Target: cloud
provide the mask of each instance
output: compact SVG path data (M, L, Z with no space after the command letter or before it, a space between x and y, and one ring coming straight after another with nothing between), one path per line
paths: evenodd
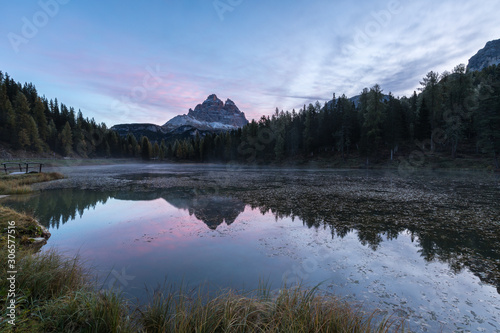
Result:
M210 3L199 2L196 7L180 1L149 4L141 11L142 5L121 9L119 2L111 4L99 3L97 9L92 9L93 1L83 3L71 2L16 58L1 49L0 58L4 71L18 73L36 85L40 93L49 93L67 105L82 109L85 115L112 125L121 122L149 122L162 124L177 114L186 113L212 93L232 99L250 119L273 113L275 108L290 110L312 102L330 99L333 93L351 96L359 94L363 88L379 83L386 93L390 91L399 96L412 94L425 74L431 70L441 72L466 61L489 40L499 38L498 17L500 2L488 0L480 4L463 0L400 2L400 10L391 10L394 0L380 0L353 4L347 1L326 2L318 1L284 3L274 2L244 2L228 13L225 21L220 21ZM159 68L160 75L155 79L149 71Z

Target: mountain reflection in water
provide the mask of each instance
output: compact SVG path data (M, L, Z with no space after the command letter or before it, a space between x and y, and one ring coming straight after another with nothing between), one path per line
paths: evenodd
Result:
M428 262L436 260L447 263L453 272L457 273L467 268L484 282L495 285L500 294L500 246L497 235L487 238L478 236L477 232L465 225L464 228L445 228L438 224L434 230L428 230L417 225L410 227L400 225L392 219L380 219L385 214L395 215L392 211L377 211L376 217L372 214L363 216L363 223L350 224L351 216L341 210L321 211L301 207L297 202L293 209L280 201L267 200L256 205L254 201L249 205L253 208L258 208L263 215L271 211L277 219L285 217L298 218L307 228L324 229L329 228L332 238L343 238L355 230L359 242L375 251L384 240L397 239L401 233L410 233L412 243L417 242L420 249L420 255ZM185 210L212 230L216 230L224 222L229 227L245 209L248 205L242 200L219 193L215 195L194 190L165 190L150 192L105 192L70 189L63 189L55 191L45 191L40 194L27 197L11 197L3 200L3 204L33 214L42 224L50 229L59 229L61 225L73 221L77 214L81 217L88 210L95 208L97 204L105 204L110 198L127 201L150 201L162 199L178 209Z

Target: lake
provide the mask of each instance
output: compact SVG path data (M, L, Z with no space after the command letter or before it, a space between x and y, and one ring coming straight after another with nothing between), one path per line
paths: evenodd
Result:
M285 283L290 286L299 283L312 287L319 284L322 292L341 296L369 311L378 308L395 317L405 317L412 331L500 332L500 180L494 175L466 173L415 173L402 175L398 172L297 169L267 169L218 166L146 165L81 167L61 169L69 178L46 187L39 193L29 196L14 196L3 199L2 204L33 213L53 234L42 251L52 247L71 255L79 254L99 275L99 281L106 288L119 288L129 296L143 300L147 289L152 289L166 282L175 285L185 284L191 288L206 284L211 290L228 287L241 290L253 290L264 280L275 293Z

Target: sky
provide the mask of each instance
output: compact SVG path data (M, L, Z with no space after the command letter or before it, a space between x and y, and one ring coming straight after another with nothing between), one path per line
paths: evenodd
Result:
M379 0L370 1L298 0L176 0L115 1L39 0L0 0L1 15L0 30L0 70L21 83L32 82L40 94L82 111L83 115L110 126L122 123L152 123L161 125L177 115L186 113L214 93L222 100L232 99L249 120L272 114L276 108L283 110L299 109L305 104L330 100L333 94L354 96L378 83L386 94L391 92L396 96L410 96L419 86L419 82L429 71L442 72L464 63L489 41L500 38L500 1L426 0L419 1Z

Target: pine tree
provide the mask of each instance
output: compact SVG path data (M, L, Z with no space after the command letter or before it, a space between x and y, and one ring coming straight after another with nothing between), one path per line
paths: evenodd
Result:
M9 101L7 96L6 87L4 83L3 82L3 75L1 71L0 72L0 140L5 140L9 137L6 132L8 129L7 122L8 118L7 109L7 102Z
M3 111L4 115L5 122L2 122L3 128L0 134L1 136L0 138L4 141L14 144L16 143L16 116L13 108L10 101L7 99L5 103Z
M84 136L82 127L82 123L78 122L77 123L76 127L73 131L73 135L74 151L83 158L87 158L88 157L87 150L87 144Z
M420 105L418 113L418 117L416 129L416 135L417 139L422 140L424 140L430 138L431 134L430 119L430 113L429 109L427 105L427 102L425 97L423 97Z
M59 146L58 137L58 133L54 122L52 119L49 121L48 128L48 135L47 142L51 150L56 151L57 151Z
M153 151L152 155L154 159L159 159L160 157L160 147L156 141L155 144L153 146Z
M164 160L167 155L167 147L164 139L162 139L160 144L159 157L160 160Z
M273 130L276 139L275 140L274 152L275 158L278 161L282 161L285 157L285 138L286 134L285 121L286 121L284 116L278 118L274 121Z
M134 135L130 133L127 136L126 143L127 141L127 154L131 157L136 157L140 155L141 154L137 155L137 149L138 143Z
M32 150L37 152L41 152L43 151L43 147L42 142L39 137L39 133L35 121L32 116L29 116L27 127L27 132L29 136L30 148Z
M495 166L498 170L500 166L499 156L500 152L500 66L494 66L485 70L485 77L481 83L479 93L479 103L475 113L477 133L478 133L478 143L484 152L493 155Z
M307 155L313 154L313 150L312 152L313 146L313 129L314 131L313 123L313 119L315 111L314 105L310 104L307 110L304 109L305 117L303 136L303 145L304 153Z
M389 96L389 100L386 107L387 111L383 127L384 133L383 133L385 140L389 146L391 150L391 155L390 159L393 160L394 154L399 146L402 134L402 129L403 125L401 104L399 100L394 98L394 97L390 92Z
M69 122L66 122L61 133L60 132L60 137L61 149L64 156L69 156L72 152L73 141L72 136L72 131Z
M42 101L39 97L37 97L34 103L33 112L33 117L36 123L38 129L38 133L40 138L44 143L47 139L48 133L48 125L47 120L45 114L45 109L44 105Z
M17 133L17 140L14 141L14 143L18 148L25 149L29 148L32 144L32 138L36 138L35 133L29 132L33 129L31 126L30 117L29 113L30 111L28 102L24 94L20 90L16 96L14 103L14 108L16 115L16 123L15 133Z
M141 139L141 143L140 147L141 151L141 155L142 159L146 160L150 160L152 157L152 146L149 140L146 136L143 136Z
M435 151L436 135L436 130L440 124L441 114L438 79L439 74L435 72L431 71L423 79L420 83L423 88L419 88L422 92L427 101L427 105L429 112L429 121L431 126L430 130L431 148L432 151Z
M383 92L378 84L372 87L367 95L367 99L366 112L364 113L363 126L363 152L365 153L367 160L367 166L369 163L369 157L379 146L382 136L382 127L385 116L385 105L383 101Z
M191 141L186 140L186 158L188 158L190 160L194 160L195 156L195 150L193 145Z
M443 114L444 126L446 137L451 147L451 152L452 158L456 157L459 142L464 138L467 124L470 120L471 113L467 112L465 103L467 96L471 96L472 86L470 76L465 73L465 65L456 66L452 74L442 79L443 83L443 106L444 110Z
M18 137L17 142L19 148L24 149L30 146L31 144L29 135L26 128L22 128L18 133Z

